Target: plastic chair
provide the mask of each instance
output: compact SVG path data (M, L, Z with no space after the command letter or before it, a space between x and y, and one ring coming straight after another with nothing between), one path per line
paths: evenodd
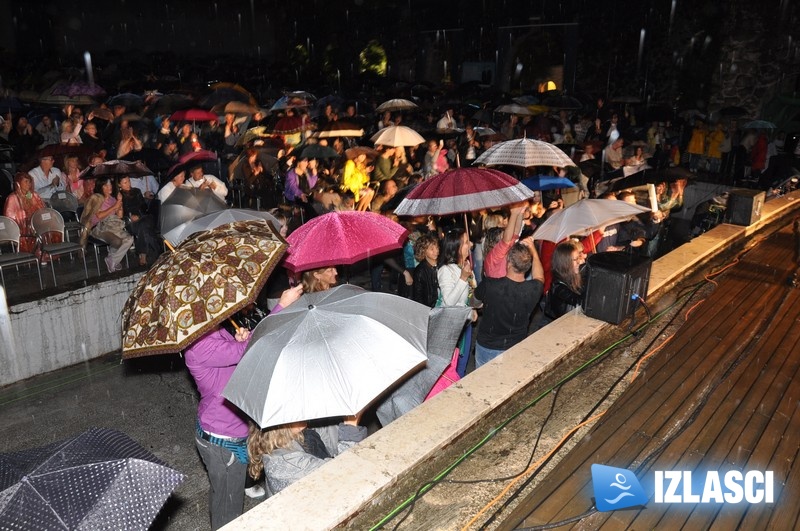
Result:
M18 265L29 264L33 264L38 274L40 289L44 289L38 259L33 253L19 252L19 243L21 232L19 227L13 219L5 216L0 216L0 245L5 244L10 244L11 248L11 253L0 253L0 281L5 289L3 268L13 266L18 269Z
M88 279L88 271L86 265L85 253L83 248L79 243L64 241L64 221L60 213L56 210L52 208L44 208L38 210L32 215L31 222L33 229L39 243L43 258L47 255L52 259L67 254L71 256L76 252L80 253L84 265L85 278ZM61 234L62 242L52 243L48 243L48 235L53 233ZM52 271L54 283L57 287L57 282L55 270L55 264L53 263Z
M74 241L79 241L83 227L79 221L78 211L79 205L77 197L70 192L60 191L53 194L49 200L50 206L61 214L65 222L65 226L64 230L67 241L73 241L70 237L71 232L76 234Z

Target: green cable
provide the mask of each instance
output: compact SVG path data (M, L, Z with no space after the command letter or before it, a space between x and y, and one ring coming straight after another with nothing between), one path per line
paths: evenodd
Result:
M379 529L432 488L442 479L448 475L459 465L484 445L500 431L526 411L538 403L554 390L582 372L599 359L659 319L684 299L694 295L707 281L703 280L697 284L685 294L679 297L671 304L644 323L634 331L626 335L610 345L565 376L550 388L543 392L491 431L482 439L450 465L422 487L414 494L405 500L370 529L372 531Z

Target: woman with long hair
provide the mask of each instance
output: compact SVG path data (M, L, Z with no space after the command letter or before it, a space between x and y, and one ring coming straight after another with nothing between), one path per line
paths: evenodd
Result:
M583 286L580 268L585 262L585 256L581 244L574 240L568 240L557 245L552 256L552 283L546 296L544 312L547 317L554 320L580 305L583 297Z
M107 177L97 179L93 196L87 201L81 217L81 223L85 228L81 240L84 245L88 235L103 241L109 245L109 253L105 260L109 273L121 269L121 262L128 250L134 242L133 236L126 231L123 216L123 210L122 195L118 192L114 179Z
M465 307L470 306L473 291L476 286L470 256L472 244L464 228L451 228L445 232L440 248L437 276L439 287L440 296L435 306L450 307L448 306ZM471 338L472 326L468 323L461 335L459 342L459 358L456 370L462 378L466 373L466 369L471 347ZM473 323L477 318L477 314L473 311Z
M332 266L327 266L311 270L305 271L302 274L303 293L310 293L327 290L334 286L336 283L338 273L336 267Z

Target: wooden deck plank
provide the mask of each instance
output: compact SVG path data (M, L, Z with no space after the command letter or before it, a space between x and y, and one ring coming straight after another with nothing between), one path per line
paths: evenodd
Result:
M719 376L719 372L707 364L708 356L719 356L720 352L704 341L700 344L691 336L704 332L698 337L707 337L716 331L726 347L731 347L732 336L734 354L762 343L764 338L755 337L759 330L770 325L769 318L777 309L774 302L775 295L785 292L790 259L782 237L759 246L760 252L751 252L724 277L725 290L716 290L704 305L718 304L702 315L694 316L681 330L683 341L674 340L650 364L640 382L633 384L611 409L592 431L531 495L527 507L520 506L509 515L508 521L520 522L523 509L537 507L521 524L526 526L561 520L585 511L591 503L592 492L589 469L591 462L625 466L634 461L630 456L651 443L668 425L673 416L640 413L648 404L655 413L667 402L686 398L684 391L694 383L702 385L703 380ZM729 447L722 455L729 457L733 448L740 443L754 452L762 438L742 435L742 428L756 429L769 430L768 421L756 418L755 394L744 402L736 405L746 422L739 419L728 422L720 410L717 416L706 414L707 419L730 425L723 439ZM635 511L616 511L582 521L577 527L594 526L605 521L613 528L635 520L635 528L642 527ZM751 339L737 352L734 346L741 345L742 337L734 337L744 324L755 330L743 333ZM611 459L604 459L604 446L617 449ZM735 312L743 310L745 317L733 319ZM720 391L726 397L732 387ZM689 455L696 458L698 451L693 449ZM622 420L618 419L624 412L631 413ZM753 292L757 298L746 296L746 292ZM770 369L775 378L781 376ZM774 389L770 400L775 402Z

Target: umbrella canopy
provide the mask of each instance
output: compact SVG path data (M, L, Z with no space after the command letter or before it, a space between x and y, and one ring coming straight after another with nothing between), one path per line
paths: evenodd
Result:
M211 109L211 111L221 115L230 113L240 115L251 115L258 112L260 108L241 101L228 101L230 102L214 105Z
M68 156L77 156L82 166L86 165L93 151L91 147L82 144L78 145L56 144L50 144L37 151L31 159L24 164L20 165L19 169L22 171L27 171L37 166L41 158L45 156L53 156L55 166L60 167L64 167L64 158Z
M418 108L417 104L407 99L398 98L386 101L376 107L375 112L391 112L412 110Z
M183 480L184 475L171 468L126 435L111 429L94 428L68 439L35 449L0 455L0 529L110 529L119 528L147 530L172 492Z
M776 129L776 125L774 123L764 120L754 120L744 124L743 128L748 129Z
M277 135L284 135L297 133L308 130L312 130L316 127L314 123L309 120L307 116L298 116L286 116L281 118L275 123L270 132Z
M272 271L285 252L286 244L271 228L265 219L229 223L201 233L193 238L185 241L171 253L164 253L138 282L125 303L122 314L122 350L124 358L129 358L181 351L224 320L254 301Z
M336 150L329 146L325 146L318 144L306 144L294 152L299 157L305 157L311 159L331 159L338 158L340 155Z
M544 166L566 167L576 165L569 156L556 146L547 142L525 138L521 138L499 143L489 148L476 159L475 163L489 165L505 165L521 167Z
M695 178L695 174L691 173L688 169L680 167L670 167L668 168L648 168L630 175L612 179L598 183L597 188L602 189L604 193L608 191L619 191L647 184L654 184L662 182L672 183L681 180L689 180Z
M53 88L52 93L53 95L74 97L75 96L88 96L93 98L100 97L105 95L105 90L97 84L80 81L69 82L57 83Z
M370 148L366 146L355 146L345 150L345 155L347 159L354 160L362 154L366 156L367 160L374 161L380 154L376 149Z
M486 109L480 109L472 115L472 120L476 121L480 123L485 123L489 124L493 123L493 115L491 111Z
M583 108L583 103L576 98L565 94L560 95L553 95L546 98L542 102L542 104L552 109L561 110L575 110Z
M426 361L426 348L429 308L408 299L385 293L371 292L352 285L342 285L326 291L303 295L296 303L265 319L254 329L244 355L223 391L225 397L256 421L262 428L311 419L355 415L393 384Z
M110 97L107 101L107 105L110 107L119 106L123 106L127 108L141 107L144 103L144 97L131 93L121 93Z
M212 92L202 98L200 104L206 107L212 107L218 105L224 105L231 102L240 102L254 106L258 103L249 91L240 85L234 83L224 82L220 82L211 86Z
M474 167L464 167L450 170L430 178L411 191L395 210L395 214L403 216L443 215L495 208L526 200L534 196L534 192L509 175L494 169Z
M225 209L202 216L180 225L179 225L161 236L174 246L178 246L185 240L195 233L215 228L222 225L238 221L259 220L265 220L272 225L272 229L277 232L281 225L280 221L271 214L267 212L245 209Z
M306 107L312 105L317 99L314 95L304 91L295 91L286 94L277 100L270 109L270 111L284 110L289 108Z
M89 105L95 103L93 98L85 94L69 95L60 95L53 92L58 89L60 85L59 83L55 83L55 84L37 95L34 99L39 103L49 105L55 105L59 106L71 104L74 105Z
M133 161L123 160L111 160L92 166L88 166L81 172L80 177L82 179L99 178L104 176L121 177L126 175L131 176L140 176L153 175L153 172L140 160Z
M337 211L324 214L312 219L291 233L287 239L290 246L285 262L287 268L293 271L302 271L330 266L351 264L381 253L400 248L408 234L408 230L392 220L373 212Z
M349 122L336 120L338 121L329 122L312 135L321 138L350 137L362 137L366 131L358 125Z
M184 94L174 93L172 94L167 94L158 98L148 109L146 114L153 116L160 114L170 114L180 110L190 109L194 104L194 99Z
M192 187L182 186L174 190L167 199L163 201L159 210L159 220L160 230L163 235L180 225L203 215L226 209L228 205L212 191L208 189L201 190Z
M533 112L530 111L527 106L520 105L516 103L501 105L495 108L495 112L502 113L520 115L533 115Z
M102 107L96 107L91 111L95 118L96 118L110 122L114 121L115 117L113 113L110 109Z
M522 179L520 182L532 190L537 191L571 188L576 186L572 181L564 177L552 176L538 175Z
M558 211L545 221L534 233L534 239L559 242L570 236L586 234L603 226L627 220L637 215L652 211L648 208L622 201L616 201L604 199L585 199L577 202L565 209Z
M172 113L170 120L174 122L187 121L212 121L220 119L218 115L204 109L188 109L184 110L179 110Z
M251 142L255 140L267 138L271 135L267 132L267 128L263 126L257 126L249 129L238 139L235 146L238 147L242 147Z
M375 144L396 147L416 146L425 142L424 138L414 130L405 126L389 126L382 129L372 136L371 141Z

